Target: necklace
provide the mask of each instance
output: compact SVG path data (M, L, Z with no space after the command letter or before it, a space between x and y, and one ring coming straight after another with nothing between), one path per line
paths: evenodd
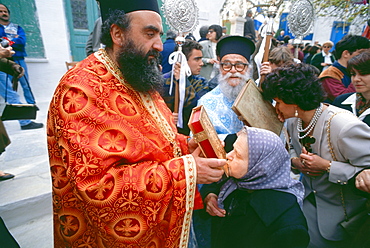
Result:
M307 127L303 129L302 124L302 119L300 118L298 118L297 128L298 132L298 138L301 139L305 138L313 129L315 126L322 112L323 105L321 104L320 103L320 107L316 109L315 113ZM300 133L306 133L302 136L300 136Z

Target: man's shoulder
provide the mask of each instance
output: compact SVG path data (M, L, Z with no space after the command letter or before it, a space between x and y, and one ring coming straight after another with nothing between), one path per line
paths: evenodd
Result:
M191 75L191 80L202 81L203 82L207 82L207 79L204 77L200 75Z
M222 96L221 94L221 90L220 92L219 87L217 87L203 95L199 100L199 102L203 103L211 101L219 101L215 98L219 98L217 97Z
M172 78L171 77L172 72L170 71L166 73L165 73L162 75L165 80L170 79L168 78Z
M200 41L199 44L203 46L208 46L210 42L208 41L210 40L202 40L204 41Z
M344 75L344 73L338 68L334 65L331 65L319 75L319 78L333 78L338 80L341 81Z
M315 53L317 54L313 55L311 61L316 59L323 58L323 57L322 53Z
M221 91L219 87L217 87L215 88L204 95L202 98L207 96L208 97L213 97L217 95L221 95L220 96L222 95Z
M15 28L19 29L23 29L20 25L12 22L10 22L8 26L11 25Z

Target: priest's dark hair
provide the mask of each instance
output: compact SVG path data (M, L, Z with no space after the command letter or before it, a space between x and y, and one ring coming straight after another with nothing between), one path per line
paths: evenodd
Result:
M128 30L130 27L131 20L130 15L130 13L126 14L123 10L113 10L110 14L108 18L103 22L101 36L101 43L103 43L106 47L106 48L110 49L113 47L113 43L112 38L110 33L110 29L113 24L115 24L119 27L124 31Z
M296 104L300 108L305 111L313 110L320 106L320 103L326 99L326 95L319 78L317 76L317 71L310 65L301 63L299 64L291 64L277 68L272 72L268 74L262 84L263 95L265 99L269 100L277 98L288 104Z

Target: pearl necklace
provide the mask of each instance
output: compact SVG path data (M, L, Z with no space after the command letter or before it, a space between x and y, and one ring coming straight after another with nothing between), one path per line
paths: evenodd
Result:
M319 118L322 113L323 106L324 105L320 104L320 107L316 109L315 113L310 122L308 126L304 129L303 130L302 123L302 119L298 118L297 128L298 132L298 138L301 139L305 138L313 129L315 126ZM301 131L306 133L302 136L300 136Z

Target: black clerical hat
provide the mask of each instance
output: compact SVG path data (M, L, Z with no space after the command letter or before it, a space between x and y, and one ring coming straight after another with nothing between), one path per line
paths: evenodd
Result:
M128 13L141 10L148 10L156 12L160 14L160 12L157 0L98 0L99 2L101 14L103 22L108 18L110 10L122 10L126 13Z
M251 54L255 51L255 46L253 42L249 39L245 37L241 36L228 36L221 38L218 42L216 48L216 53L220 58L220 59L224 56L228 54L238 54L244 56L249 62Z

